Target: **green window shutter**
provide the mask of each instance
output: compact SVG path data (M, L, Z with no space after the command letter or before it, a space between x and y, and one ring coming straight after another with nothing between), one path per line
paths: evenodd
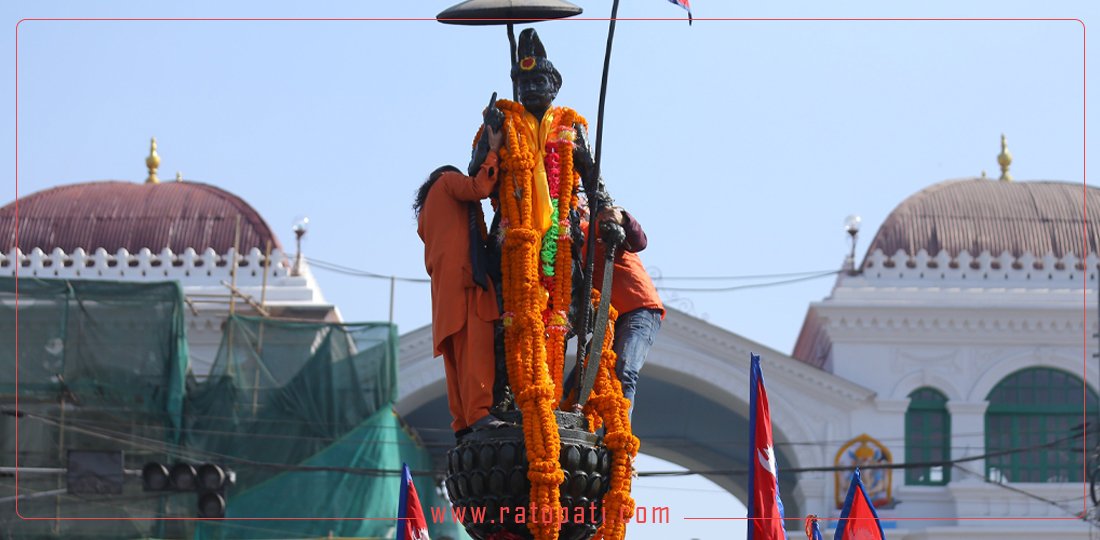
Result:
M947 397L933 388L922 387L909 394L910 404L905 416L905 463L924 462L946 462L950 460L950 448L951 432L950 417L946 408ZM943 485L950 481L951 467L947 464L936 466L925 466L905 469L905 479L907 485Z
M986 413L985 430L986 454L1007 453L986 458L986 476L993 480L1009 482L1060 483L1083 481L1083 464L1082 439L1073 435L1080 434L1085 415L1092 419L1097 413L1097 394L1090 388L1085 395L1085 386L1080 377L1068 372L1047 368L1028 368L1009 375L996 385L988 396L989 406ZM1096 444L1094 439L1084 447L1091 448ZM1087 407L1082 407L1083 396Z

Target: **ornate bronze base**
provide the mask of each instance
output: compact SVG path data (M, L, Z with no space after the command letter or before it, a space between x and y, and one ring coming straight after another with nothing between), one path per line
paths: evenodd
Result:
M457 509L466 509L465 528L472 537L479 540L532 539L526 523L551 519L561 522L560 540L585 540L592 537L602 522L602 498L610 486L611 453L593 434L584 429L586 419L579 413L556 411L561 441L560 462L566 477L560 487L561 515L550 516L530 507L530 484L527 477L527 460L520 412L495 413L498 417L521 426L473 432L463 437L455 448L448 452L448 472L445 483L451 503ZM484 509L483 519L475 520L472 513L475 509L479 512Z

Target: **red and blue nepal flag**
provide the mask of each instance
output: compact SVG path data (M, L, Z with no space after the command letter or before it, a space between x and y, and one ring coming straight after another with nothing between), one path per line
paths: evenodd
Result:
M807 517L806 524L806 534L808 540L824 540L820 530L817 516L811 514Z
M886 540L876 511L867 494L857 468L853 473L849 488L834 535L834 540Z
M752 354L750 358L750 425L748 501L748 540L786 540L787 536L784 527L783 507L779 492L777 463L776 462L768 401L758 355Z
M403 464L402 471L402 478L399 501L396 540L430 540L427 524L411 474L407 464Z

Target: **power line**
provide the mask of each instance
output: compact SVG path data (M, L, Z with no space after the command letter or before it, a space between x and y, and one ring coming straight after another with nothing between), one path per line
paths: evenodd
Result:
M808 271L766 274L748 275L716 276L667 276L651 273L651 277L656 281L731 281L757 279L770 279L805 276L812 274L832 274L838 272L835 270L816 270L814 271Z
M263 462L214 452L188 449L180 450L178 445L152 440L144 445L134 442L143 438L111 430L101 429L99 434L94 430L67 424L68 429L146 449L150 449L172 455L208 455L227 461L245 465L291 472L343 472L351 474L365 474L375 476L395 476L401 473L397 470L329 466L306 466ZM953 466L962 463L1042 449L1049 448L1083 437L1081 432L1073 435L1045 443L1025 447L1008 449L952 460L912 462L897 464L871 464L858 467L865 470L878 469L903 469L942 466ZM681 471L656 471L638 472L639 477L683 476L696 475L747 475L747 469L717 469L713 470L688 469ZM840 472L854 470L855 466L823 466L817 467L783 468L784 472L794 474L814 472ZM27 414L27 416L59 427L60 423L39 415ZM414 473L436 475L446 471L423 470ZM126 440L116 435L129 436Z
M658 290L678 292L724 292L745 289L775 286L805 281L838 274L840 270L829 270L825 271L808 271L750 275L718 276L652 276L656 282L671 281L728 281L783 278L793 278L770 282L727 287L705 288L656 286ZM358 269L310 257L303 257L312 265L319 269L351 276L374 279L391 280L413 283L430 283L430 279L381 274L371 271Z
M711 288L699 287L671 287L657 286L658 291L685 292L727 292L739 290L777 286L811 280L838 274L841 271L837 270L808 275L807 276L763 283Z
M997 482L990 480L983 475L968 469L954 462L952 466L957 469L971 475L982 479L985 483L995 485L1003 489L1043 502L1047 503L1060 509L1075 517L1081 517L1076 512L1068 510L1058 502L1027 491L1022 489L1007 485L1001 482ZM1066 502L1078 500L1072 499Z
M1024 447L1008 449L950 460L875 464L862 465L858 467L863 470L882 469L900 469L921 468L943 466L953 466L959 463L969 462L1041 449L1052 448L1056 446L1082 437L1082 434L1076 434L1046 443ZM700 475L748 475L748 469L717 469L711 470L687 469L683 471L661 471L639 472L637 476L677 476ZM857 466L821 466L819 467L793 467L783 468L781 472L796 474L814 472L841 472L854 470Z
M341 472L374 476L400 476L401 470L350 467L326 466L309 466L263 462L207 450L180 447L180 445L149 439L135 435L108 429L85 428L67 423L63 426L69 430L127 445L140 449L180 457L210 461L221 460L225 462L289 472ZM28 417L59 427L61 423L41 415L24 413ZM440 471L424 470L416 470L412 473L433 475Z
M334 263L324 261L310 257L303 257L312 266L325 270L352 276L376 279L392 280L415 283L430 283L430 279L426 278L415 278L392 275L384 275L369 271L357 269Z

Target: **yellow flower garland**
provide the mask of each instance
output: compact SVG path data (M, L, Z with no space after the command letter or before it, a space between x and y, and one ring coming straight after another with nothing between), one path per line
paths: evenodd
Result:
M569 233L568 214L578 203L579 174L574 171L572 155L575 123L587 126L587 121L573 110L561 106L549 112L554 118L549 144L560 158L558 181L559 228L550 290L544 289L540 251L542 239L533 225L533 173L539 153L528 145L525 137L520 136L526 110L518 103L502 99L496 104L505 114L504 135L507 141L501 151L500 206L504 236L502 263L506 362L510 384L523 417L525 443L529 465L530 501L538 508L550 508L557 516L560 511L560 486L565 479L559 463L560 441L554 410L562 399L567 315L572 296L572 241ZM638 439L632 435L629 419L629 401L624 398L614 368L613 331L609 331L602 346L600 372L585 410L592 431L602 424L607 426L605 443L613 455L610 489L602 502L608 518L596 535L607 540L623 540L626 524L620 517L633 517L634 502L631 496L631 463L638 450ZM536 540L557 540L560 526L551 519L551 523L527 522Z

